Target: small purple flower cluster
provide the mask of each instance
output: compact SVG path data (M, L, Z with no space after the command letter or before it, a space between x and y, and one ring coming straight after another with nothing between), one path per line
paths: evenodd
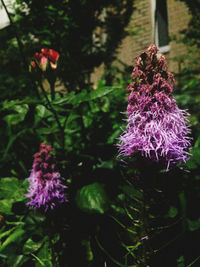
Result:
M126 88L130 93L128 100L127 113L128 117L126 131L120 136L119 155L130 157L138 153L142 156L150 159L156 162L163 162L167 170L178 163L187 161L189 155L188 150L191 146L190 142L191 138L187 136L190 131L187 124L188 120L187 118L189 114L184 110L179 109L174 98L172 97L173 89L173 85L175 81L173 74L168 71L166 61L164 56L157 53L158 51L156 45L150 45L147 50L137 57L136 65L132 73L133 82Z
M55 170L55 160L51 153L52 149L50 145L46 145L45 143L41 143L40 147L40 151L34 155L34 160L32 170L29 178L28 179L30 185L28 194L25 196L31 200L26 204L34 209L43 209L45 212L49 209L53 209L58 204L63 203L68 201L64 193L66 186L62 184L61 176L59 172Z

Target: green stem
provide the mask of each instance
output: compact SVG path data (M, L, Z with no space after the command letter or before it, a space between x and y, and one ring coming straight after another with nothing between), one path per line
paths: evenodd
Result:
M118 266L124 267L125 265L121 263L111 256L103 247L100 243L96 235L95 238L97 244L102 251L108 256L110 260ZM126 265L126 267L136 267L136 265L132 265L130 266Z
M50 101L47 96L44 88L41 82L39 82L39 85L46 100L49 107L49 109L53 114L54 116L60 131L61 135L62 148L64 151L64 143L65 139L64 141L65 138L64 129L59 120L56 110L55 111Z
M63 128L59 120L57 113L54 109L50 101L47 96L44 88L41 82L40 81L39 85L46 100L48 105L49 105L50 108L55 117L56 123L57 121L58 126L61 131L63 130Z

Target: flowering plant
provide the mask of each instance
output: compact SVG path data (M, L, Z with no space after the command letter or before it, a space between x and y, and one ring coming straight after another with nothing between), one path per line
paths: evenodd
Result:
M53 156L51 154L52 149L51 146L44 144L46 143L41 143L40 147L40 151L34 155L34 159L33 166L30 176L28 180L30 184L29 193L25 195L31 200L26 204L34 209L43 209L45 212L49 209L54 209L57 204L65 203L67 199L64 193L64 189L67 187L63 183L59 172L55 170L55 165Z
M52 49L44 48L42 48L41 51L41 53L36 52L34 55L34 60L31 61L31 67L33 67L33 69L37 70L36 66L40 66L39 67L42 71L46 71L48 63L48 60L52 69L56 69L57 67L57 62L60 56L58 52Z
M165 166L166 170L177 164L188 160L189 153L188 151L191 146L190 142L191 138L187 136L190 132L188 125L188 113L184 110L179 109L174 98L172 97L174 80L173 74L168 71L167 68L165 57L157 53L158 51L156 45L150 45L147 50L137 57L137 63L132 73L133 82L129 85L127 89L130 93L128 100L127 113L128 117L126 130L120 137L119 151L121 156L130 157L138 154L155 162L158 162Z

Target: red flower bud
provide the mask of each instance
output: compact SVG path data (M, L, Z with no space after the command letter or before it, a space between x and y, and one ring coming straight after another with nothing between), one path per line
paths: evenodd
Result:
M59 56L60 56L58 52L52 49L44 48L41 49L42 54L48 58L50 62L51 67L55 69L57 66L57 62L59 58Z
M44 71L46 70L48 61L47 57L42 54L43 53L37 53L36 51L35 56L36 62L37 62L40 68Z

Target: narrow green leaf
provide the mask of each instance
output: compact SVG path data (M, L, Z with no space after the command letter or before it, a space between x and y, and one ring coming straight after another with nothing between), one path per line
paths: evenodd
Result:
M23 249L23 253L28 255L29 254L34 252L38 250L41 246L43 241L38 242L34 242L31 238L29 238L24 245Z
M13 232L3 243L0 248L0 252L11 243L16 241L17 240L23 235L25 231L23 229L19 228L20 229L15 229L17 230Z
M125 194L131 198L135 199L136 200L141 200L142 198L142 193L136 189L132 186L125 185L120 187Z
M41 265L46 267L49 266L47 267L51 267L53 266L51 260L52 259L51 252L49 246L49 242L48 239L37 254L37 257L36 255L32 254L37 260L36 265L35 263L35 267L41 267Z

